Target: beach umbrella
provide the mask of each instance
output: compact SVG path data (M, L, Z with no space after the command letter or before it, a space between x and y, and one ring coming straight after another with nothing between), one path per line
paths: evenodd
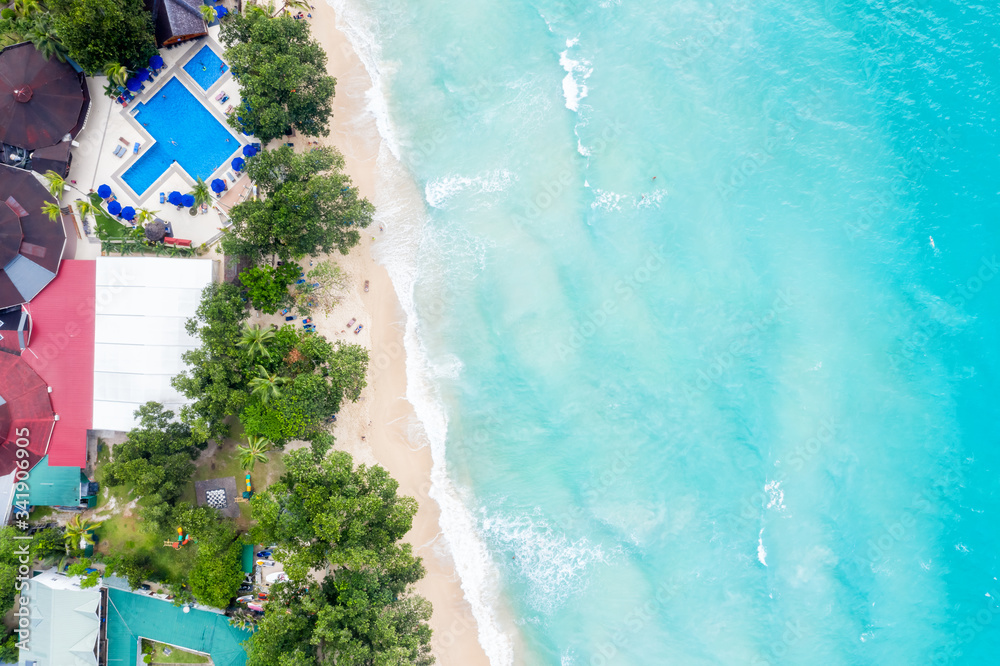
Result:
M134 77L127 80L126 87L129 91L133 92L137 92L141 89L142 85L142 81L135 77Z
M248 144L243 147L242 151L244 156L251 157L257 154L257 149L255 146Z
M195 203L195 198L193 194L188 193L183 195L182 200L182 205L186 207L192 207Z
M215 10L217 18L221 18L229 13L227 8L223 6L215 6Z
M237 157L232 160L231 165L233 169L237 171L241 171L245 165L244 158Z
M150 73L148 69L144 68L141 68L135 72L135 78L139 79L140 81L144 81L150 79Z
M153 56L149 59L149 65L153 70L158 70L164 66L164 62L161 56L157 54Z
M147 239L154 242L161 241L165 236L165 224L161 219L157 218L145 226L144 232Z
M122 210L121 204L117 201L111 201L107 207L109 213L116 216L120 214Z
M173 205L178 206L182 205L182 194L178 191L173 191L169 193L168 198L169 203Z
M121 209L121 217L127 221L131 221L135 218L136 212L133 207L127 206Z
M226 188L225 183L223 180L217 178L212 181L211 186L212 190L217 193L223 192Z
M103 184L98 187L97 193L102 199L106 199L112 195L112 190L107 184Z

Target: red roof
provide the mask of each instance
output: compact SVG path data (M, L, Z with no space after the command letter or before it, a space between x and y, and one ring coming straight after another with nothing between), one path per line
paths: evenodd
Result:
M52 406L58 417L48 450L49 465L86 467L87 430L92 429L93 413L96 261L64 260L57 276L26 308L32 315L32 333L29 347L21 357L50 385Z

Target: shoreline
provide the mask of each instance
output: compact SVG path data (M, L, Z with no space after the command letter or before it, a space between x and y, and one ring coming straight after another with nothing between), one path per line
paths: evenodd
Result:
M407 396L407 376L404 337L406 317L386 268L372 258L372 247L380 235L377 221L362 235L362 242L347 255L332 256L350 277L350 286L329 316L315 315L316 328L330 339L358 343L370 348L369 382L358 402L344 406L335 428L336 448L350 452L358 463L381 465L399 482L399 493L416 498L420 506L405 540L413 545L415 555L422 558L427 573L414 590L434 604L430 625L433 630L432 649L438 663L477 666L491 663L478 640L478 627L440 525L440 506L430 496L433 461L430 446ZM346 36L337 27L335 10L324 1L312 8L311 32L327 53L329 73L337 78L330 137L320 138L318 144L335 146L345 157L345 171L368 200L376 203L377 162L382 142L374 117L367 109L367 92L373 86L368 73ZM345 328L346 322L355 317L365 327L358 336ZM369 293L362 290L365 280L369 280ZM296 148L307 149L297 137Z

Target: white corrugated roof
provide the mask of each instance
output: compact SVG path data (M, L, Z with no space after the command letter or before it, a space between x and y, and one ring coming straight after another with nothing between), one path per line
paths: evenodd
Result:
M155 401L176 412L187 400L170 386L170 379L186 368L181 358L183 352L197 347L197 339L187 334L184 323L196 313L204 287L212 282L214 269L212 260L130 257L103 257L96 260L96 300L93 428L126 431L137 425L133 413L144 402Z

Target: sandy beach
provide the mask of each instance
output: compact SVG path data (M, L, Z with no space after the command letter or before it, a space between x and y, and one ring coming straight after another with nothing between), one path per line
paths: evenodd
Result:
M428 573L417 586L417 592L433 602L433 649L439 663L472 666L490 663L477 638L477 626L441 532L438 504L428 496L432 461L430 451L406 394L406 366L403 348L404 314L386 270L371 258L372 243L379 243L380 232L376 222L349 256L331 257L350 275L350 283L342 300L327 317L319 313L314 317L318 330L329 339L361 343L371 351L368 385L359 401L342 409L334 432L338 449L349 451L359 463L380 464L400 483L400 493L417 498L420 507L407 538L422 559ZM328 69L337 82L330 136L319 140L320 145L335 145L345 156L346 170L365 197L376 202L376 162L381 140L372 115L366 111L366 92L371 86L369 76L344 34L337 29L334 9L320 2L312 9L312 32L329 55ZM345 326L354 317L365 327L357 336ZM297 151L309 148L304 137L295 137ZM366 280L370 283L367 294L363 288Z

